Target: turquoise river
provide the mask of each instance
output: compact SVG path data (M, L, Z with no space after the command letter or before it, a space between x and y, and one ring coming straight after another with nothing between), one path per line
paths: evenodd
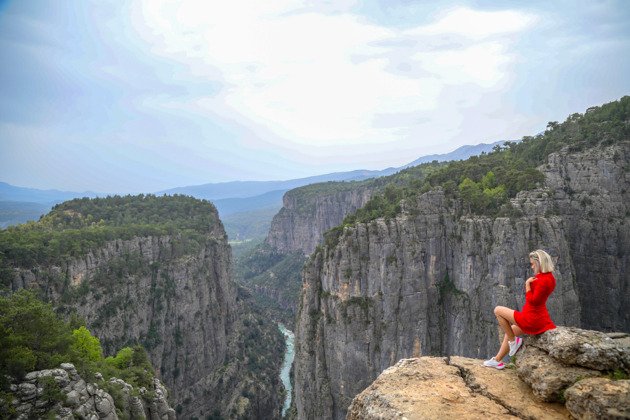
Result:
M286 396L282 412L283 418L291 403L291 398L292 386L290 380L290 372L294 357L294 334L282 325L278 324L281 331L285 337L286 341L286 349L284 361L280 375L286 392Z

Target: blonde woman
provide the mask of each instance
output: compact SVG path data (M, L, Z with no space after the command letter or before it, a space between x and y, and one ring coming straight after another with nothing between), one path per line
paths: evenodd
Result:
M505 332L504 340L497 355L484 363L485 366L500 369L505 367L502 361L506 354L513 356L522 346L523 340L519 336L523 334L538 334L556 327L550 318L546 306L546 301L555 288L555 279L552 273L554 269L553 263L549 254L542 250L537 250L529 254L532 269L535 277L531 277L525 282L526 295L525 293L526 302L521 312L497 305L494 311L500 325Z

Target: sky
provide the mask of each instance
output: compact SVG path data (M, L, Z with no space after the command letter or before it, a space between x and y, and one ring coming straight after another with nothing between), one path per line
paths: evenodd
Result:
M516 139L542 132L549 121L564 121L568 115L630 95L630 1L448 1L372 0L363 1L257 0L0 0L0 181L22 187L106 193L146 193L182 186L233 181L287 180L341 171L400 167L424 155L450 152L461 146Z

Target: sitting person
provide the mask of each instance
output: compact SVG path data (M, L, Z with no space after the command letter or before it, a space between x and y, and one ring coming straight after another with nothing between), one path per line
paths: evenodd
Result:
M494 311L500 325L505 332L504 340L496 356L484 362L485 366L500 369L504 368L502 361L506 354L513 357L522 345L523 341L520 335L524 334L538 334L556 327L550 318L546 306L546 301L555 288L555 279L552 273L554 267L550 255L541 249L529 254L532 269L535 277L530 277L525 284L526 291L525 296L526 302L521 312L501 306L497 306Z

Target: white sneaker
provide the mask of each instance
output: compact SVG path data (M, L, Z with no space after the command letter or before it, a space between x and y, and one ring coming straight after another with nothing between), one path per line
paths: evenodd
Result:
M520 337L516 337L514 341L509 342L509 348L510 346L509 355L510 357L515 355L522 345L523 341Z
M484 366L489 367L493 367L500 370L505 368L504 363L496 361L495 357L492 357L491 359L484 362Z

